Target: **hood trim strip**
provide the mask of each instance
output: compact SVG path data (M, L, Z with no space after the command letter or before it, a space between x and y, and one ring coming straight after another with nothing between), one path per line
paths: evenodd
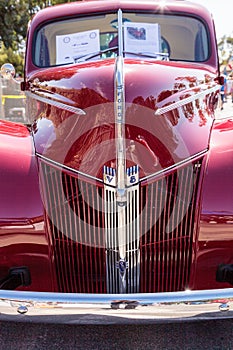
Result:
M71 106L61 102L57 101L44 97L32 92L26 91L26 96L30 98L36 99L36 100L44 103L49 104L55 107L59 107L60 108L76 114L81 115L86 115L86 112L83 110L79 108Z
M183 106L188 103L192 102L200 98L202 98L211 93L215 92L221 88L219 87L221 86L217 85L216 86L209 88L204 91L202 91L191 96L183 99L179 101L171 103L170 105L164 107L158 108L155 112L155 116L160 115L171 111L175 109Z

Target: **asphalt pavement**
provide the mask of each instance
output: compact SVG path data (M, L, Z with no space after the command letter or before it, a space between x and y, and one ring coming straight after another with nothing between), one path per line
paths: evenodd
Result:
M19 349L30 350L38 349L61 350L77 349L108 350L164 350L189 350L193 349L202 350L233 350L233 320L229 320L200 321L196 322L176 323L159 324L149 325L112 325L102 326L94 325L90 326L38 324L6 322L0 322L0 350L15 350Z

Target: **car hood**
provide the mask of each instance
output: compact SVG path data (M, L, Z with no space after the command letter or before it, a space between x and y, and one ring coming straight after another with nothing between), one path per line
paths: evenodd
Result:
M207 151L213 119L213 106L217 100L216 93L216 84L213 79L213 74L202 66L169 62L142 61L128 58L124 60L123 70L124 74L123 88L124 94L124 156L127 166L138 165L141 173L141 177L151 175L194 157L200 153ZM91 62L71 66L50 68L33 75L29 81L30 91L27 96L31 100L30 107L32 116L36 108L36 121L33 126L36 153L40 156L79 172L98 179L103 179L103 166L116 167L116 146L118 137L116 133L117 115L117 92L115 86L116 64L114 58L103 61Z

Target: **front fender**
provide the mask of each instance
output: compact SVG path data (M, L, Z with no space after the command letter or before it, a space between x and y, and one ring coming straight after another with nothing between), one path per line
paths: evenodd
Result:
M0 207L0 281L7 275L10 268L25 266L29 268L31 276L31 281L30 290L53 290L49 255L44 219L43 206L41 199L39 188L39 180L36 159L33 146L32 137L27 127L21 124L13 123L4 121L0 121L0 192L1 196Z
M233 264L233 118L230 119L216 120L213 127L210 140L210 147L206 171L203 184L201 216L199 236L197 249L195 279L195 289L203 289L202 280L205 284L205 288L213 288L215 284L215 288L229 287L230 283L216 282L216 273L217 269L220 264Z

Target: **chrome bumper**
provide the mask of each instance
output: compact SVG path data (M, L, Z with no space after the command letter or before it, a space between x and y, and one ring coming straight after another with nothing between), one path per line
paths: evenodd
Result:
M0 290L0 321L11 321L38 322L76 324L106 324L167 322L198 320L208 319L233 318L233 288L225 289L197 291L190 291L165 293L135 294L73 294L15 291Z

